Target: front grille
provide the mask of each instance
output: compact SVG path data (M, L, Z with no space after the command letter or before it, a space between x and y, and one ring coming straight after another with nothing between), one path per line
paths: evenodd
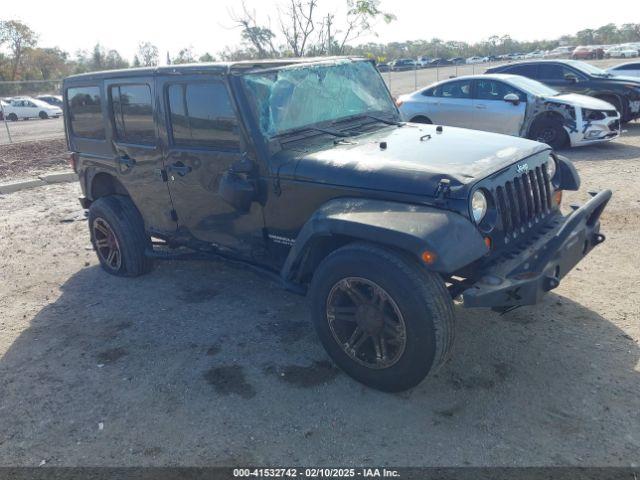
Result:
M508 181L502 186L496 187L497 206L505 234L514 236L519 232L523 232L549 213L552 208L552 186L547 171L547 165L543 164Z

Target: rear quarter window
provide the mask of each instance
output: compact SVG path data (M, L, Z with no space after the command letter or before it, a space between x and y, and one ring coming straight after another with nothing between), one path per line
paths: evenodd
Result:
M156 135L153 117L152 100L150 87L146 84L128 84L124 85L113 85L109 90L117 140L125 143L151 145L156 144Z
M67 106L69 113L71 132L74 136L84 138L100 140L105 140L105 130L103 121L101 99L100 88L96 86L87 86L85 87L72 87L67 89Z

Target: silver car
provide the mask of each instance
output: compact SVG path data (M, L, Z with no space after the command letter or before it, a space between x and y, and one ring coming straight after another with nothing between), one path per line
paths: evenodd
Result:
M563 94L537 81L517 75L499 74L487 74L455 78L433 84L416 92L398 97L397 104L405 121L420 123L435 123L524 137L544 142L555 148L585 145L610 140L620 135L620 116L613 105L592 97L576 94Z

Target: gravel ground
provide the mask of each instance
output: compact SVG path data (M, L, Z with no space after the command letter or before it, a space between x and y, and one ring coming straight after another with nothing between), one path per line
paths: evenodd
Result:
M149 275L135 279L114 278L102 272L91 249L76 184L56 185L0 196L0 465L179 465L295 464L436 466L495 465L632 465L640 463L640 356L638 239L640 230L640 125L634 124L622 138L609 144L566 151L582 175L583 191L566 195L565 204L587 198L586 190L613 187L615 196L601 219L608 240L580 264L539 306L522 308L502 316L489 311L457 309L458 330L453 359L437 374L411 391L391 396L364 387L332 367L312 331L304 299L290 294L258 275L220 262L162 262Z
M4 179L11 179L35 175L52 170L58 170L69 165L69 156L65 138L49 140L42 140L0 145L0 182Z

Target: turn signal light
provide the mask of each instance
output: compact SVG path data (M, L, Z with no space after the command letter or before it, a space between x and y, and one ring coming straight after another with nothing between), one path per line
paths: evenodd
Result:
M556 204L556 205L560 206L560 205L562 201L562 190L558 190L554 192L554 200Z
M436 254L430 251L426 250L422 253L421 257L424 262L429 265L434 263L436 259Z
M397 107L400 107L404 102L398 98L398 99L395 100L395 103Z
M491 250L492 248L492 241L490 237L484 237L484 242L488 249Z

